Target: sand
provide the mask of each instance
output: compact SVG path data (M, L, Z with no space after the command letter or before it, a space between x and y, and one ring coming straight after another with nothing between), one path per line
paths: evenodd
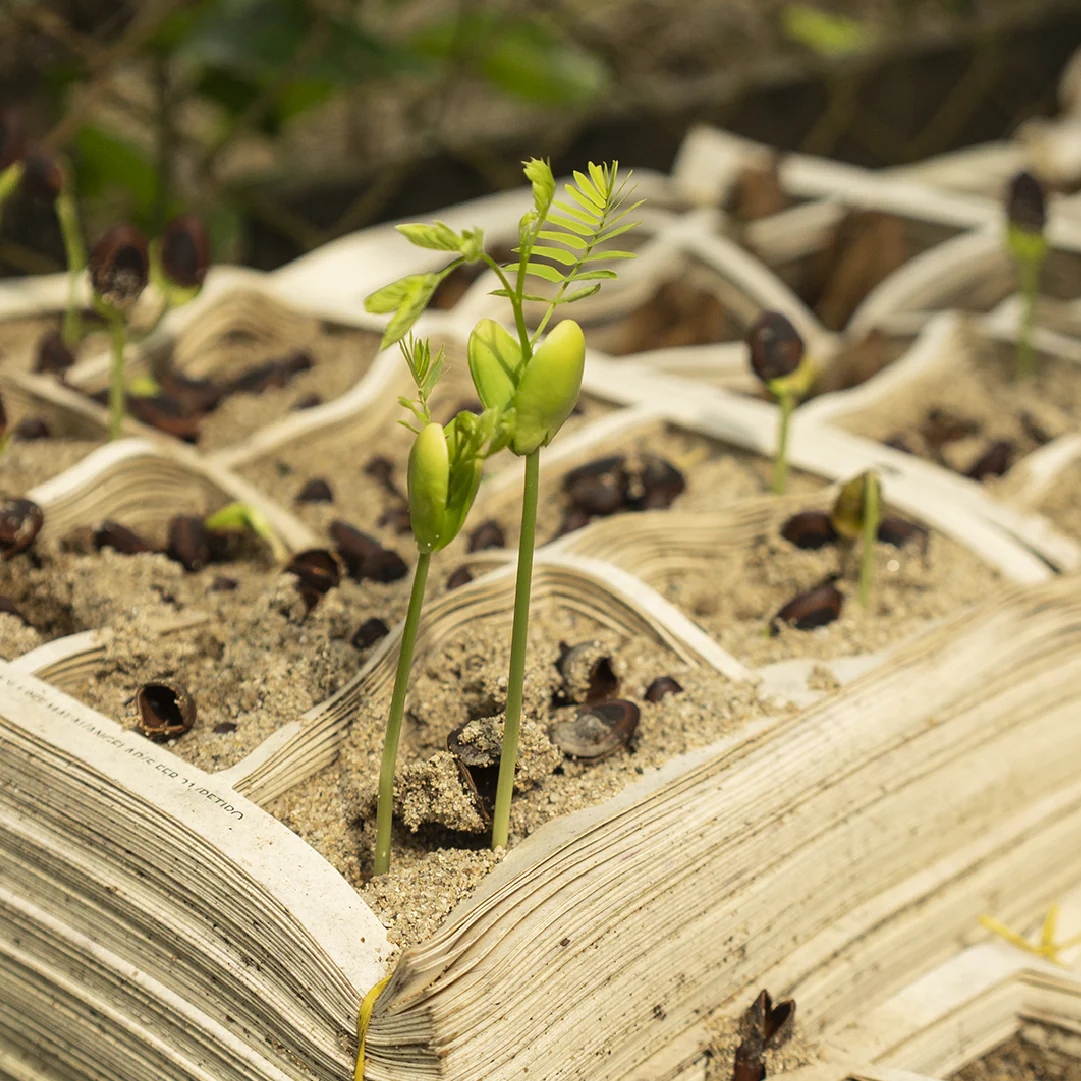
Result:
M1055 484L1038 507L1039 512L1047 516L1063 532L1077 540L1081 540L1081 461L1076 461L1062 472Z
M951 1075L951 1081L1081 1081L1081 1045L1076 1034L1049 1026L1026 1024L1020 1032L979 1059Z

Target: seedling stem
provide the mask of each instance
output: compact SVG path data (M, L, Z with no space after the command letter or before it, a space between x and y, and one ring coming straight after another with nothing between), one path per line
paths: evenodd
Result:
M62 341L70 350L74 350L82 338L83 328L78 296L80 279L86 267L87 255L72 194L65 185L56 197L55 208L64 244L68 270L68 299L62 327Z
M123 316L117 313L110 313L108 317L112 347L112 356L110 372L109 404L110 408L109 429L109 439L114 440L120 437L124 414L125 398L124 367L124 354L126 342L126 328Z
M520 535L518 555L505 721L496 799L493 815L492 848L507 847L509 833L509 818L519 738L528 634L528 627L539 490L540 449L526 455Z
M24 170L24 164L21 160L15 162L0 172L0 211L2 211L4 204L20 183Z
M1018 257L1018 268L1022 307L1017 346L1016 367L1015 372L1017 380L1030 379L1036 374L1035 353L1032 338L1035 325L1035 314L1043 256L1041 251L1026 252Z
M778 400L779 408L779 417L777 443L772 486L775 494L782 495L786 492L788 472L788 439L791 413L796 403L796 397L791 390L785 389L780 392Z
M869 607L875 547L881 516L879 501L879 485L876 475L872 472L868 472L865 477L865 494L859 595L860 603L865 609Z
M420 553L416 564L405 623L403 628L391 705L389 710L380 772L377 811L377 832L374 871L377 875L386 873L390 867L394 773L411 663L417 636L431 557L431 553Z

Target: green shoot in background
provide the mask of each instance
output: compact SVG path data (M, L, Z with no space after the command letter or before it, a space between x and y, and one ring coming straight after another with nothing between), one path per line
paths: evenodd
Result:
M636 225L625 218L641 203L626 204L626 182L617 183L618 162L605 167L590 163L587 173L577 172L564 189L565 199L556 199L556 182L548 162L532 158L523 169L532 186L533 208L519 220L517 262L502 268L484 249L481 229L456 232L443 223L405 225L397 227L411 242L425 248L456 253L456 258L440 272L410 275L372 294L365 303L370 312L393 313L384 335L384 347L403 338L423 312L440 282L460 264L482 261L496 274L500 287L492 292L509 300L515 333L485 319L471 333L467 350L474 383L486 413L500 418L510 450L526 458L505 721L492 834L492 848L506 847L520 727L539 486L540 451L554 437L575 406L584 370L585 342L580 327L570 320L560 321L542 343L538 343L558 307L593 294L617 273L598 265L602 261L634 257L631 252L601 248ZM527 303L545 304L544 312L531 334L526 317ZM527 291L531 277L550 286L546 293Z
M1035 323L1035 311L1042 267L1049 251L1044 232L1046 221L1046 201L1042 184L1029 172L1020 172L1013 179L1008 190L1006 202L1006 246L1015 263L1018 275L1022 309L1018 332L1015 377L1019 380L1030 378L1035 375L1035 355L1032 339Z
M845 562L857 539L862 539L858 595L860 603L866 610L870 603L875 544L882 516L881 505L881 482L874 470L869 470L851 479L841 488L831 513L831 522L842 542Z
M421 427L415 428L407 421L400 422L417 434L408 461L408 499L411 527L419 551L402 635L393 692L385 733L377 803L377 834L374 865L375 874L384 874L390 869L394 775L409 676L432 554L448 546L458 534L473 503L481 481L484 459L504 447L511 434L501 411L489 409L479 416L469 411L459 412L445 427L431 419L429 399L442 373L444 356L442 348L433 358L428 340L399 343L417 389L417 399L399 398Z
M746 340L750 350L750 363L755 375L778 404L779 413L772 486L773 493L784 494L787 486L788 468L788 438L791 415L794 408L807 393L814 374L810 360L805 357L804 343L788 319L777 311L764 311L748 332Z

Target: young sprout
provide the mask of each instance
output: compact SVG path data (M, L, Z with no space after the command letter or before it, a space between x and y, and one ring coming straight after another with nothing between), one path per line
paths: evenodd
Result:
M558 431L575 406L584 371L585 343L580 327L564 319L539 346L538 342L558 306L595 294L604 280L616 278L614 270L596 267L600 261L634 257L631 252L597 248L635 227L625 219L641 202L626 206L626 183L617 183L618 162L606 167L590 163L588 173L574 172L574 181L565 185L566 199L556 199L556 183L548 162L531 158L523 170L532 187L533 208L519 220L516 264L503 268L484 249L481 229L456 233L443 223L405 225L397 227L411 242L425 248L457 253L457 257L440 272L408 276L372 294L365 303L369 311L394 314L384 334L384 345L400 340L421 315L441 281L458 266L483 260L501 283L493 293L510 301L515 336L490 320L481 321L470 336L467 352L475 386L486 411L501 417L512 452L526 459L504 731L492 834L492 848L506 847L521 714L539 485L539 453ZM547 308L531 335L525 317L526 302L543 302ZM528 277L542 280L552 287L548 296L526 292Z
M778 403L779 415L772 488L776 494L784 494L787 486L788 467L787 456L789 424L792 410L806 391L806 372L804 343L788 319L777 311L764 311L752 326L746 338L750 351L750 362L754 373Z
M0 213L5 202L19 185L24 169L23 159L26 147L25 131L19 114L15 109L0 110Z
M401 640L394 686L385 733L377 803L377 831L374 868L376 875L388 872L390 865L394 773L409 676L432 554L450 545L461 529L481 483L484 459L504 447L512 434L500 410L489 409L479 416L461 410L445 427L431 419L428 402L443 369L443 350L432 358L429 342L411 340L401 347L419 392L416 400L399 399L421 425L419 429L402 420L403 424L417 435L408 460L407 484L410 524L419 551Z
M245 502L232 502L205 518L204 525L210 530L240 531L251 530L268 546L276 563L285 563L289 558L289 551L266 516L254 506Z
M70 350L74 350L83 335L83 329L78 294L79 280L87 264L87 257L82 231L78 219L70 178L70 170L61 159L45 151L35 149L25 157L22 186L32 197L52 203L58 220L64 245L68 271L68 299L61 332L62 343Z
M1029 378L1035 374L1035 356L1032 341L1035 319L1035 310L1041 271L1048 252L1048 245L1044 233L1046 221L1046 202L1042 184L1031 174L1022 170L1011 181L1006 200L1006 244L1017 268L1021 294L1022 312L1018 336L1015 375L1018 380Z
M108 321L112 342L109 403L110 411L109 438L119 438L123 421L125 389L123 371L128 319L149 280L149 257L146 241L137 229L129 225L112 226L90 252L89 267L95 307Z
M875 543L881 521L881 485L877 474L871 469L851 479L841 488L831 514L830 521L843 544L845 562L857 539L862 538L862 545L859 584L859 601L865 609L869 607Z

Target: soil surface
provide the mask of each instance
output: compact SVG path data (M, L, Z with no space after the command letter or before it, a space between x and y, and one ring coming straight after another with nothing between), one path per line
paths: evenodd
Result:
M982 343L971 362L940 366L936 371L914 380L875 403L838 420L838 426L854 434L886 442L962 473L971 472L996 443L1008 444L1003 461L1008 466L1050 440L1074 430L1081 424L1081 365L1039 354L1035 378L1019 381L1014 378L1015 350L1004 343Z
M800 550L779 535L780 518L776 527L747 549L720 553L716 560L704 561L649 583L709 632L727 651L754 668L793 657L832 658L878 652L928 627L936 620L987 598L1002 582L1000 576L972 554L943 535L932 534L926 556L912 543L901 550L879 542L875 547L870 609L865 611L858 602L859 544L847 559L836 545L814 551ZM771 619L785 603L843 570L842 577L836 584L845 597L839 618L825 626L803 631L781 623L775 636L768 633Z
M1029 1025L1022 1032L1000 1045L985 1056L952 1075L950 1081L1081 1081L1081 1046L1076 1035L1055 1028Z
M396 798L398 808L391 873L369 881L375 826L374 803L389 692L363 706L337 763L272 803L268 809L312 844L359 890L390 930L392 940L402 946L425 939L493 864L485 825L445 749L448 732L469 721L494 738L501 734L510 631L482 625L449 641L416 662L400 750ZM752 685L734 683L714 673L689 668L651 640L617 634L568 609L538 605L531 623L518 788L512 808L511 839L513 844L552 818L607 799L674 755L715 740L764 712ZM629 746L596 763L564 757L550 742L545 730L553 721L573 716L577 706L552 697L567 688L555 665L559 641L589 645L578 655L590 658L608 656L620 681L618 693L641 708L640 726ZM665 674L677 680L684 690L651 704L642 696L654 679Z
M1040 512L1048 517L1061 531L1075 538L1081 539L1081 461L1076 461L1062 472L1049 493L1038 508Z
M0 494L10 497L23 497L32 489L78 463L101 444L95 441L54 439L26 441L14 438L4 449L0 458Z

